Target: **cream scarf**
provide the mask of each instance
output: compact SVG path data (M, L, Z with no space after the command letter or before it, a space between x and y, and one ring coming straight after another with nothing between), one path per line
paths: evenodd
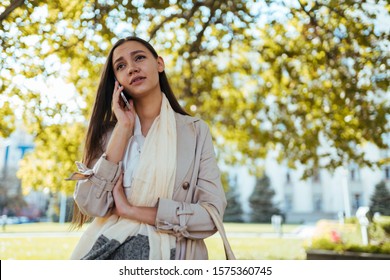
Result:
M155 119L148 133L143 146L138 165L136 169L130 191L128 197L128 201L135 206L144 206L155 207L159 198L172 198L175 178L176 174L176 148L177 140L175 115L165 95L162 92L162 101L160 115ZM106 218L96 218L87 229L81 238L70 259L80 259L90 252L92 246L96 246L95 242L101 235L105 236L108 240L115 240L122 244L130 236L135 236L141 234L148 236L150 249L149 255L149 259L162 260L170 259L170 252L176 245L176 239L174 236L156 231L156 227L119 217L114 214Z

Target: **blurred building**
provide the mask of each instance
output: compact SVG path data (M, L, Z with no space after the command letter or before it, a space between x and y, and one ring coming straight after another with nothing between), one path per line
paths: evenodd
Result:
M24 216L32 219L36 219L42 215L47 205L47 194L31 191L27 196L23 196L21 187L21 183L16 174L19 168L19 163L26 153L33 150L33 137L29 135L19 126L8 139L0 139L0 214L6 214L10 216Z
M295 169L290 169L285 165L278 163L271 154L265 161L265 172L270 179L272 186L276 193L273 201L277 204L284 214L288 223L309 223L317 221L319 219L338 219L342 216L354 216L357 209L361 206L370 206L370 198L374 191L377 184L383 180L390 184L390 165L386 165L379 168L359 168L357 165L351 164L346 168L338 168L332 173L326 170L317 170L315 175L311 178L306 180L301 180L304 169L302 166ZM246 213L246 221L251 210L247 202L249 197L252 193L255 182L255 178L250 176L244 168L237 173L238 177L237 187L240 194L243 208ZM367 144L364 148L365 153L373 160L389 158L390 151L379 150L375 145Z
M8 139L0 139L0 173L1 183L7 185L7 194L12 196L21 193L20 184L16 177L16 172L18 169L20 159L22 159L26 152L33 149L33 140L32 136L28 135L22 128L17 128L11 135ZM12 183L7 181L12 181Z

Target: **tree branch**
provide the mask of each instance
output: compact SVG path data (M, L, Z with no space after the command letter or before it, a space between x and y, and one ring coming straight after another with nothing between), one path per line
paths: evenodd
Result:
M314 25L314 26L318 26L318 24L316 20L312 14L311 15L310 11L307 11L304 6L302 2L299 0L298 0L299 4L300 4L301 8L304 12L309 18L310 19L310 23Z
M168 17L167 17L160 23L153 28L150 33L150 39L152 39L156 34L161 27L162 27L168 22L176 18L184 18L188 23L194 14L199 8L200 7L204 5L204 3L199 1L198 1L194 3L193 6L190 11L184 11L183 13L179 13L173 14Z
M24 0L13 0L10 5L6 8L2 14L0 14L0 23L5 19L7 18L10 13L11 13L17 8L23 5L24 4Z
M215 6L213 2L211 2L211 8L210 6L208 7L210 10L210 15L207 21L203 23L202 28L202 30L197 34L196 39L191 45L189 50L190 56L191 57L193 52L197 53L200 51L200 47L202 40L204 36L204 33L207 28L215 15L216 9L217 9L216 4Z
M150 33L150 39L152 39L156 34L159 29L165 24L169 21L180 16L176 15L178 14L173 14L168 17L166 17L163 21L153 28L153 29Z

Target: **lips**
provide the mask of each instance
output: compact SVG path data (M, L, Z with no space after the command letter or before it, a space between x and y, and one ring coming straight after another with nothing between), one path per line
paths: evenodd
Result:
M134 84L132 83L137 83L144 80L145 79L147 78L142 76L141 76L137 76L135 77L131 80L130 85Z

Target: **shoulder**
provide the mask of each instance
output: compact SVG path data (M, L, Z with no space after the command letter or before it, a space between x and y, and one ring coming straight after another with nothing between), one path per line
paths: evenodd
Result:
M196 129L196 130L203 132L207 132L209 131L209 127L207 123L205 121L198 117L188 116L190 115L184 115L177 113L175 113L176 123L177 121L177 127L181 127L183 125L193 125Z
M201 120L197 117L195 117L187 115L183 115L179 113L175 113L175 115L176 121L178 126L187 124L191 124L199 121Z

